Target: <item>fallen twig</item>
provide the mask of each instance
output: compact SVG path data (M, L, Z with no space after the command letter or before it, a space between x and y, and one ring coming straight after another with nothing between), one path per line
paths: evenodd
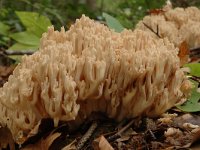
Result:
M95 122L94 121L88 130L83 136L78 143L76 147L77 150L83 149L82 148L88 140L90 138L97 127L98 125L96 121Z
M107 138L109 139L106 140L111 141L121 136L121 134L125 131L133 124L135 120L133 118L128 124L121 129L115 134Z
M147 125L146 129L147 128L146 132L150 132L149 133L152 139L156 140L156 137L153 132L154 131L156 130L156 126L155 122L151 119L150 118L146 118L146 127ZM152 132L152 130L153 130L153 131Z
M193 76L189 76L189 78L199 83L200 83L200 77L199 77L192 75Z
M154 33L160 38L162 37L159 35L159 29L157 24L157 31L156 32L149 26L145 23L143 21L144 26L148 28L148 29Z
M189 78L197 82L198 84L198 88L200 88L200 77L199 77L192 75L193 76L189 76Z
M124 119L120 122L119 123L116 128L116 130L118 130L124 126L127 122L129 120L126 119Z
M200 47L195 47L197 48L191 48L190 51L190 57L193 58L200 58Z
M22 51L24 50L18 51L19 50L15 51L11 50L7 50L2 52L7 55L31 55L36 51Z
M151 137L152 137L153 140L156 140L156 136L154 134L151 129L146 130L149 132Z
M199 51L200 53L200 47L194 47L196 48L191 48L190 51Z

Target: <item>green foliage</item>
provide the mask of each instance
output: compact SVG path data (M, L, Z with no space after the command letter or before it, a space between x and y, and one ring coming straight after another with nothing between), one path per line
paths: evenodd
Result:
M195 112L200 111L200 104L199 102L200 98L200 94L198 91L197 93L198 84L200 84L195 81L191 80L193 82L194 86L192 90L190 98L182 105L180 106L176 106L181 110L187 112ZM190 69L190 73L191 77L193 75L197 77L200 77L200 63L190 63L183 66L185 67L189 67Z
M180 7L184 7L185 8L191 6L195 6L200 7L200 1L198 0L170 0L173 6Z
M190 75L194 75L195 76L200 77L200 63L191 63L184 65L184 67L189 67L190 69Z
M3 46L7 45L7 43L10 39L8 36L10 28L9 26L1 22L0 23L0 45L4 45Z
M193 81L194 85L194 88L192 90L191 96L183 105L179 106L177 106L179 109L185 112L196 112L200 111L200 103L199 101L200 97L200 93L198 92L197 91L197 87L198 83Z
M34 50L38 48L39 44L40 38L33 34L33 33L26 31L27 32L22 32L11 34L10 37L18 42L19 43L15 43L12 47L9 48L12 50L26 50L30 49Z
M117 19L122 25L126 28L132 29L136 23L146 15L148 10L151 9L160 8L164 5L166 0L114 0L98 0L94 1L90 0L54 0L19 0L15 1L11 0L0 0L0 22L9 27L8 34L0 36L0 48L7 49L16 42L9 37L9 33L15 33L24 31L30 33L34 33L38 38L44 32L46 28L45 26L50 25L50 19L54 27L59 30L61 26L69 27L73 22L83 14L92 18L96 20L103 20L102 12L106 12ZM197 0L193 0L189 2L192 3ZM25 14L30 12L29 16ZM32 12L38 12L36 13L30 13ZM44 18L45 15L48 18ZM4 32L2 29L0 32ZM18 44L16 45L21 45L22 43Z
M59 30L61 26L69 27L73 22L83 14L87 15L91 18L97 18L100 9L93 9L93 6L88 3L88 2L84 0L79 1L69 0L68 1L64 0L22 0L12 1L14 0L1 0L0 5L0 22L2 22L10 28L9 32L12 34L13 33L21 32L26 30L30 33L34 33L37 37L41 37L41 33L46 32L46 26L51 25L50 19L55 28ZM7 49L10 47L13 48L19 48L23 43L18 44L13 47L12 45L15 44L15 40L11 39L9 36L1 35L0 38L0 48ZM27 45L23 45L23 47L27 47ZM96 3L94 0L92 3Z
M1 22L0 23L0 35L4 35L7 36L10 28L9 26Z
M9 48L11 50L21 50L26 51L33 50L37 50L38 48L38 44L37 46L33 45L29 45L21 43L16 43ZM12 57L11 56L11 58L12 58Z
M51 26L51 23L49 19L45 16L39 15L38 13L32 12L21 12L17 11L16 13L22 23L26 29L26 31L24 32L14 33L10 35L11 38L18 42L19 43L16 43L12 46L9 48L12 50L24 50L29 49L34 50L38 49L39 45L40 37L41 39L42 33L43 33L47 31L48 26Z
M124 30L124 28L118 20L117 20L113 17L106 13L103 13L103 17L104 17L109 28L113 29L117 32L120 32Z
M124 27L129 28L134 28L135 24L140 20L146 15L147 15L148 10L157 8L161 8L165 3L166 0L150 0L152 1L146 0L119 0L113 1L109 0L105 2L106 6L105 5L104 11L110 14L116 18L121 22ZM107 4L110 3L109 5Z
M26 28L28 32L32 33L39 37L41 37L42 33L46 32L49 25L50 27L51 25L51 23L49 19L45 16L43 16L37 13L33 12L22 12L16 11L16 13L22 23Z

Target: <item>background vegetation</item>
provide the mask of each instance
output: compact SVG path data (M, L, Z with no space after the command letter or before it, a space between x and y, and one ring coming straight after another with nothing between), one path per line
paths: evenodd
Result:
M115 17L124 27L129 28L133 28L136 23L142 18L146 15L148 10L162 7L165 3L165 0L105 0L53 0L0 0L0 49L4 50L8 49L17 50L37 49L39 40L43 32L47 31L47 26L53 24L57 30L62 26L64 26L67 28L78 18L83 14L87 15L91 18L102 21L105 19L102 15L104 11L105 12ZM197 0L172 0L172 2L175 6L179 6L186 7L192 5L200 6L200 2ZM36 13L29 13L34 12Z

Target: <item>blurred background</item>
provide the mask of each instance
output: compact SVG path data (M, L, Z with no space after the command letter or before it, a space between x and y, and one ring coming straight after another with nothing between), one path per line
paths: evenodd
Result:
M146 15L148 11L156 8L160 8L167 2L164 0L0 0L0 51L8 49L16 50L37 49L39 40L43 32L45 32L48 26L52 24L58 30L61 26L65 26L67 28L78 18L83 14L84 14L96 20L103 21L102 13L105 12L116 18L123 26L130 29L133 28L136 23ZM200 7L200 0L172 0L173 7L182 7L195 6Z

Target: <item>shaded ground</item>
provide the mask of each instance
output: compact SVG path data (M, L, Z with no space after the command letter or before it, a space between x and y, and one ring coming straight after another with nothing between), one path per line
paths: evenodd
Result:
M180 113L175 110L171 110L171 114L166 114L162 117L158 119L143 118L143 119L140 118L123 120L122 122L118 123L113 120L106 118L103 114L97 113L92 114L81 126L78 130L71 132L67 129L69 129L68 123L61 123L57 128L53 128L53 121L50 119L46 119L41 122L38 134L30 138L22 145L22 149L28 150L31 149L45 149L56 150L60 149L71 150L75 149L88 150L99 150L101 149L110 150L114 149L119 150L155 150L162 149L173 150L175 149L188 150L192 147L197 146L196 149L200 149L200 147L194 143L199 143L200 137L200 114L192 114L194 115Z

